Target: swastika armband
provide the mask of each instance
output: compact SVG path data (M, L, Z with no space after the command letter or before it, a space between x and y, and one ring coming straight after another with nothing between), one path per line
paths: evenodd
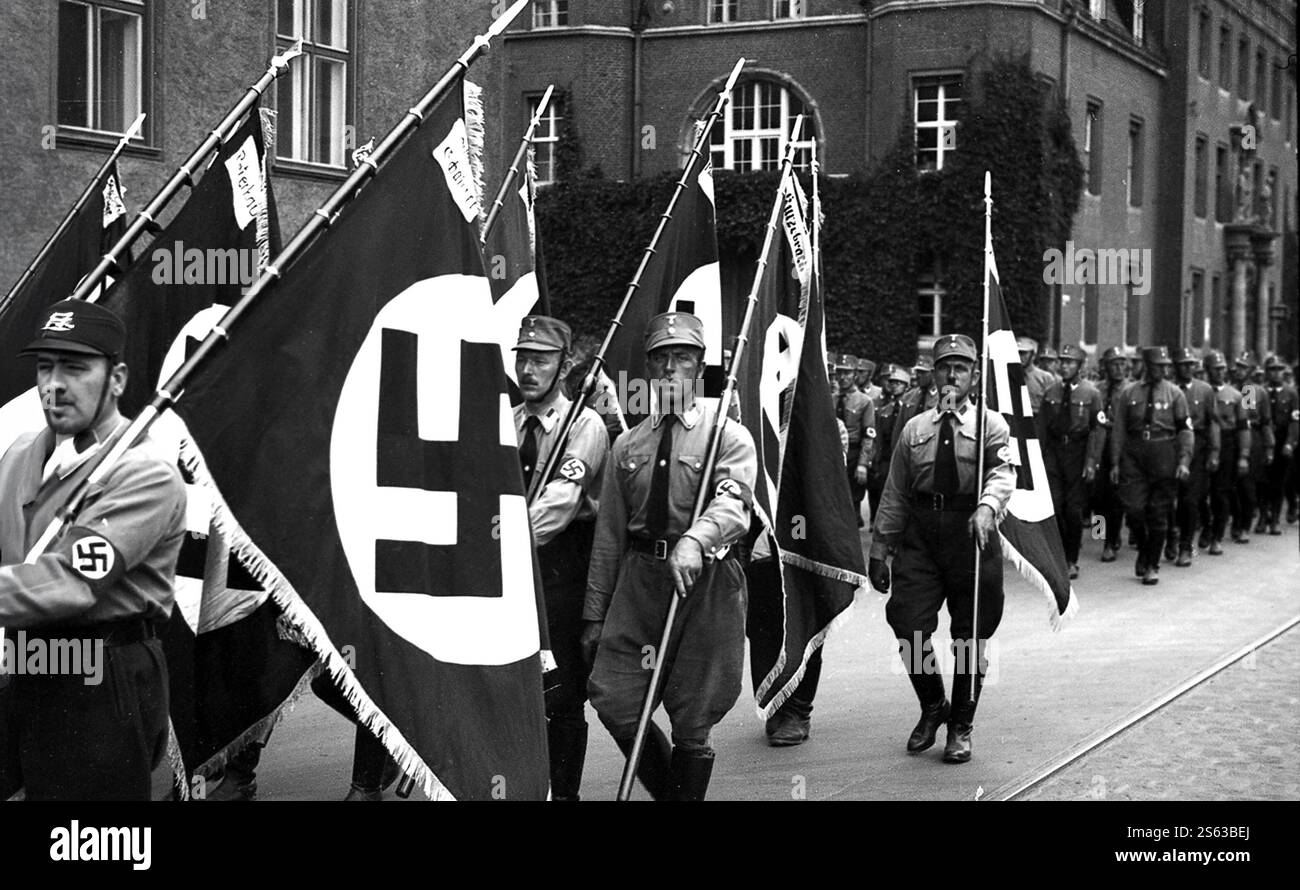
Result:
M113 544L100 535L87 528L75 527L70 532L71 545L68 558L71 570L96 591L109 587L125 574L126 569L125 562Z
M1300 421L1300 409L1296 409L1291 411L1290 418L1293 421Z
M752 493L748 486L738 480L729 477L720 480L715 489L715 497L729 496L737 498L749 508L752 504Z
M1194 429L1191 417L1189 416L1184 419L1184 425L1185 429L1190 430Z
M1004 444L996 450L995 456L998 464L1012 462L1013 454L1009 444Z
M561 463L557 471L559 477L574 483L586 490L590 476L587 465L579 458L567 455Z
M1103 425L1107 423L1108 419L1106 414L1104 410L1100 410L1097 414L1097 423Z

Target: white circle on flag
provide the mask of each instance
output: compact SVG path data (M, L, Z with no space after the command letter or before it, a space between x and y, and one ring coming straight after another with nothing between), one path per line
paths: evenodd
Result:
M416 382L418 437L426 441L455 441L459 438L461 342L495 343L492 301L486 278L454 274L418 281L393 298L379 311L348 372L334 417L330 450L330 482L339 537L361 599L393 632L442 662L499 666L537 654L540 644L527 507L524 495L501 495L498 504L500 521L490 538L476 542L457 541L457 492L378 487L376 460L382 337L384 328L418 335ZM436 595L376 590L376 540L407 541L464 546L463 559L474 559L475 548L499 547L503 586L500 595L458 595L456 591L439 590ZM503 391L497 407L498 441L505 446L516 446L513 412ZM467 485L481 484L475 480L460 480Z

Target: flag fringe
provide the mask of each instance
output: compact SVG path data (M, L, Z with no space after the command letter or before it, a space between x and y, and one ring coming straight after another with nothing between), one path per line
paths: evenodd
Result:
M484 212L485 190L484 161L485 131L485 115L481 87L468 80L463 80L464 108L464 120L467 138L469 162L480 211L477 225L480 236L486 220Z
M781 550L781 558L784 563L803 569L823 577L854 584L855 588L864 588L869 582L867 576L819 562L789 551Z
M766 708L757 706L757 702L771 687L785 666L786 660L784 645L776 663L755 693L756 705L756 713L763 720L769 719L794 693L805 675L810 657L824 644L827 637L850 619L853 611L853 603L851 603L819 632L811 638L805 648L799 668L774 696Z
M330 640L323 626L292 585L248 536L228 506L197 447L188 436L181 440L180 458L197 483L209 489L214 497L214 526L224 533L239 561L268 592L281 610L286 621L297 630L357 714L359 722L376 736L394 758L402 772L413 779L431 800L451 800L455 798L395 726L391 723L361 686L347 663Z
M1049 603L1049 622L1053 631L1058 632L1064 629L1071 619L1077 615L1080 606L1071 585L1066 609L1061 612L1051 587L1044 575L1024 557L1009 541L1006 536L1002 535L1002 546L1004 558L1011 563L1028 583L1045 595Z

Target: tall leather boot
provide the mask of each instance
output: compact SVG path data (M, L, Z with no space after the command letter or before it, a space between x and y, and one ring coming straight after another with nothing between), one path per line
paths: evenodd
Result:
M383 801L383 792L400 776L398 767L380 740L369 730L358 722L355 730L352 774L350 788L344 801Z
M982 689L982 682L975 682L975 700L971 701L970 693L973 675L967 672L954 674L953 689L953 699L943 760L946 763L958 764L968 762L972 755L971 737L973 729L973 721L979 696Z
M931 672L913 672L908 675L921 705L922 713L919 721L907 740L906 749L909 754L916 754L933 747L939 727L948 721L950 714L950 704L945 694L942 676L937 671Z
M710 780L716 753L710 748L698 749L677 746L672 749L671 755L669 800L684 801L704 801Z
M1146 550L1146 570L1142 576L1142 584L1147 585L1153 585L1158 583L1158 574L1161 561L1162 546L1158 535L1148 535Z
M551 795L553 801L578 801L588 739L588 725L584 722L553 719L548 722L548 739L550 762Z
M638 777L654 800L667 800L670 790L670 779L672 747L664 733L652 721L648 728L637 773ZM630 756L633 742L630 737L626 739L615 739L625 758Z

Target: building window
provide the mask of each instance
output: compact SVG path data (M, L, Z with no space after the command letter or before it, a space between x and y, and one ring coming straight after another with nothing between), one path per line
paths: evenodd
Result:
M557 95L553 95L542 115L534 134L533 142L534 160L537 185L549 185L557 180L556 154L563 120L562 99ZM535 115L542 96L528 97L529 118Z
M58 54L57 121L60 126L119 134L128 128L146 106L147 61L152 55L147 44L147 17L151 11L143 0L121 0L117 2L70 2L64 0L58 4Z
M1270 93L1271 106L1270 111L1272 118L1280 121L1282 117L1281 111L1282 99L1282 77L1283 65L1278 59L1274 59L1272 70L1272 83Z
M1131 283L1124 286L1124 297L1125 305L1123 341L1125 345L1134 345L1139 342L1141 335L1141 310L1142 298L1133 293L1133 286Z
M304 53L291 61L289 71L276 81L277 126L276 156L283 159L345 168L351 105L350 99L351 17L347 0L277 0L277 51L281 53L301 37Z
M1239 98L1247 99L1250 91L1250 61L1249 42L1247 37L1243 36L1238 43L1237 70L1237 91Z
M1131 0L1131 11L1128 17L1129 28L1134 42L1140 46L1145 45L1145 21L1144 0Z
M813 145L817 136L813 116L800 99L781 85L772 81L759 80L744 83L736 89L730 112L723 117L721 126L715 126L710 137L712 162L715 168L743 171L775 170L780 168L795 118L802 113L804 118L794 157L794 168L803 171L810 170Z
M1255 103L1262 114L1267 105L1269 81L1268 72L1268 60L1265 52L1261 47L1256 54L1255 93Z
M946 159L957 149L957 112L962 100L963 86L960 76L948 76L920 78L914 83L914 116L917 169L924 171L942 170Z
M1211 15L1207 9L1202 8L1199 12L1198 33L1198 74L1202 77L1209 79L1211 72Z
M1264 221L1276 232L1278 228L1278 197L1276 192L1278 184L1278 171L1275 166L1268 173L1266 193L1261 195L1262 210L1267 217Z
M1100 303L1099 284L1094 280L1083 284L1083 342L1091 344L1097 344L1099 335Z
M533 29L539 29L565 26L569 24L569 0L534 0L533 7Z
M1193 269L1191 273L1191 299L1192 303L1189 319L1191 345L1200 346L1204 344L1206 335L1205 329L1207 318L1205 311L1204 272L1198 269Z
M737 20L738 0L710 0L708 7L708 24L733 22Z
M1105 19L1106 0L1089 0L1089 14L1094 20L1101 21Z
M1207 216L1208 196L1208 137L1203 134L1197 134L1195 142L1195 163L1194 174L1195 178L1194 191L1194 212L1197 217L1203 219Z
M1232 32L1230 27L1222 24L1220 31L1218 52L1219 64L1219 71L1218 82L1220 87L1225 90L1231 90L1231 42Z
M1229 160L1230 156L1228 147L1221 143L1216 147L1216 205L1215 220L1222 223L1230 221L1232 216L1233 190L1233 182L1229 170Z
M807 0L773 0L773 19L780 19L803 18L807 13Z
M1084 129L1084 161L1085 185L1088 192L1097 195L1101 193L1102 177L1102 104L1096 100L1088 100L1086 107Z
M917 292L918 322L918 336L923 337L939 337L943 332L943 302L947 292L944 283L944 266L942 258L930 251L919 256L918 263L919 270Z
M1209 316L1204 321L1204 339L1212 343L1223 343L1224 336L1223 313L1223 302L1221 294L1221 276L1216 273L1211 276Z
M1142 121L1137 119L1130 119L1127 170L1127 180L1128 202L1130 206L1141 207L1143 202L1143 155L1144 145Z

